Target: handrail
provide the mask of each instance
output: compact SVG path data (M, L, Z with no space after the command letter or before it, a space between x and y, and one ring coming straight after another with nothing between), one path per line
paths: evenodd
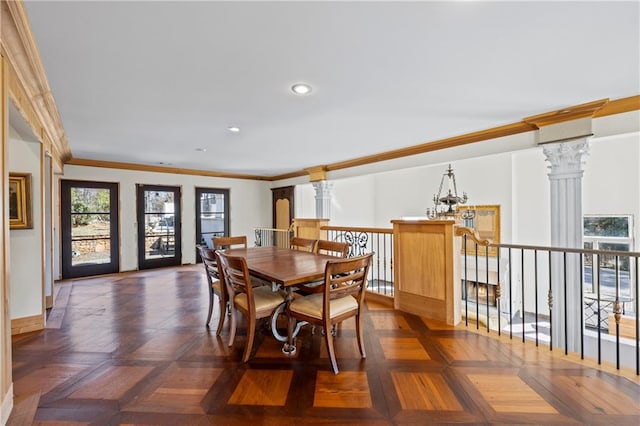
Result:
M386 228L364 227L354 227L332 226L323 226L319 228L322 230L343 231L369 232L374 233L390 234L394 233L392 228Z
M466 235L470 237L472 241L481 246L496 246L491 240L487 239L481 239L477 231L467 227L461 226L455 226L455 236L462 236Z

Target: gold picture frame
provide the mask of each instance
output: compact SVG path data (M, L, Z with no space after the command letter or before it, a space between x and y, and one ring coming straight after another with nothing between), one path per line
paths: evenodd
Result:
M466 210L475 210L475 215L473 219L467 219L463 221L464 225L474 230L478 235L481 240L488 240L496 244L500 243L500 205L478 205L474 206L459 206L458 210L461 215ZM472 255L476 255L475 244L469 241L466 253ZM497 247L489 247L489 256L495 257L497 254ZM486 253L484 247L479 247L478 255L482 256ZM464 255L464 246L462 250Z
M32 220L31 197L31 173L17 173L9 172L9 209L10 229L31 229L33 226Z

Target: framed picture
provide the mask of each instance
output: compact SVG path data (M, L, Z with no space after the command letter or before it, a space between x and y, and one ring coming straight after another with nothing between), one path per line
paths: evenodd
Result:
M10 172L9 177L9 209L10 229L30 229L33 227L32 222L31 199L31 174L27 173L16 173Z
M493 243L500 243L500 205L477 205L475 206L459 206L458 210L462 215L465 210L475 210L475 216L470 219L463 219L463 225L476 231L481 240L489 240ZM471 255L475 255L475 244L469 241L467 249L467 254ZM497 247L489 247L489 256L497 256ZM478 255L482 256L486 253L484 247L479 247Z

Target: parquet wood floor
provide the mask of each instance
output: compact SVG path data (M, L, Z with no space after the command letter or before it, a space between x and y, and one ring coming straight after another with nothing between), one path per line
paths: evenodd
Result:
M409 425L452 423L485 424L569 424L640 425L640 386L636 380L605 372L550 355L547 350L508 344L481 334L416 317L370 302L364 323L367 360L359 358L353 323L346 322L338 331L336 346L340 375L331 373L321 332L304 329L298 340L298 353L293 357L285 357L265 326L258 334L254 356L246 365L240 362L244 340L242 322L234 347L227 348L227 327L220 338L204 326L208 303L204 272L200 265L171 268L78 280L59 284L56 301L46 330L13 338L13 374L16 409L9 425Z

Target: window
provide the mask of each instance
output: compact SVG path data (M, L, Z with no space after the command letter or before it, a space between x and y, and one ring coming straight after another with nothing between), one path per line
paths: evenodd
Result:
M585 249L609 251L633 251L633 224L631 215L585 215L584 220L584 230L583 237ZM597 293L598 285L602 295L616 295L616 279L620 285L620 295L625 298L632 298L630 280L632 264L630 257L603 254L597 256L597 267L594 272L594 255L586 254L584 260L585 292Z

